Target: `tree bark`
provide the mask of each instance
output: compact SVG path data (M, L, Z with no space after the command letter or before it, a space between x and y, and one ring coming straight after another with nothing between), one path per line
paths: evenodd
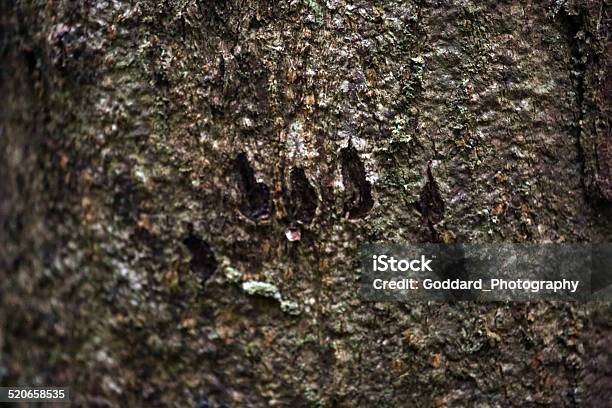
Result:
M368 241L419 242L608 242L611 233L612 153L610 146L610 7L606 1L379 1L309 0L285 2L262 1L9 1L0 3L0 215L1 343L0 376L2 385L69 385L74 406L129 406L336 407L418 407L605 406L611 399L612 324L607 303L369 303L358 299L358 245Z

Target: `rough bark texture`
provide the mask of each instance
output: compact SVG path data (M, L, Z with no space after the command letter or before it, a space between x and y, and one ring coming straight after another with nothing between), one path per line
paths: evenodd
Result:
M270 1L4 1L0 2L0 215L1 343L0 377L3 385L70 385L76 406L201 406L266 407L410 407L605 406L610 403L612 328L608 304L531 303L527 304L430 303L380 304L359 301L356 292L358 246L365 241L452 242L609 241L612 196L610 10L606 1L353 1L336 0Z

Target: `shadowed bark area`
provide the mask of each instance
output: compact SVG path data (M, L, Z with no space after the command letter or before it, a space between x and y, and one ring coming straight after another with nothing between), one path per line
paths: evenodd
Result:
M608 242L611 236L612 160L610 153L610 8L604 1L354 1L143 1L95 0L79 2L0 1L0 382L4 385L71 386L73 406L89 406L338 407L536 407L604 406L609 397L610 338L609 305L565 303L368 303L357 298L358 246L366 241L419 242Z

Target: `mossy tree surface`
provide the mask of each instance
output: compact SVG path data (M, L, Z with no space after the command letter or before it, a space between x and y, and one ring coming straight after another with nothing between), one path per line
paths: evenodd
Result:
M1 342L0 377L5 385L70 385L75 406L194 406L202 400L238 407L595 406L610 397L610 320L608 305L555 303L372 304L358 299L356 255L361 242L609 242L612 192L612 154L610 148L610 10L605 1L380 1L310 0L286 2L260 1L8 1L0 3L0 214Z

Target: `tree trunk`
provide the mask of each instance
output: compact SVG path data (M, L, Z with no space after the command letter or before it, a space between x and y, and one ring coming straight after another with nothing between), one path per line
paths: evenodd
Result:
M65 1L6 0L0 3L0 213L1 345L0 376L2 385L69 385L74 406L329 407L453 407L604 406L610 402L612 329L609 304L546 303L372 303L359 300L357 250L363 242L601 242L611 240L612 158L610 127L610 8L606 1L393 1L297 0L292 2L167 0L162 2L105 0Z

